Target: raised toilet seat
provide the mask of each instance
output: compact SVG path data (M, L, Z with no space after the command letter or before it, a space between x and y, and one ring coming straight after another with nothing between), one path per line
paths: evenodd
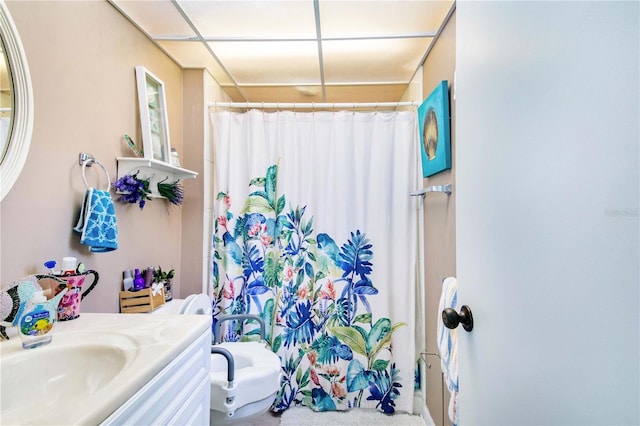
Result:
M229 424L266 411L269 409L275 398L280 385L281 366L279 357L268 348L264 342L226 342L218 343L220 324L225 321L234 319L259 321L261 325L261 335L264 339L264 324L259 316L252 315L222 316L218 321L212 347L211 362L211 374L210 425ZM157 309L152 313L163 314L211 314L211 302L206 294L193 294L182 300L177 298Z
M229 315L220 317L214 330L214 343L212 347L211 372L211 424L223 424L228 423L267 411L273 402L275 398L280 385L281 365L279 357L268 349L264 341L265 325L261 317L254 315ZM259 322L261 328L260 332L261 342L220 342L220 335L221 323L229 320L254 320ZM233 358L233 376L230 381L225 356L213 351L228 352Z

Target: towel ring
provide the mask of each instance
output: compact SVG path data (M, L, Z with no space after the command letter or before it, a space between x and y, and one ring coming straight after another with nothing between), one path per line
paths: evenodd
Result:
M106 191L108 192L109 191L111 186L111 182L109 174L104 165L103 165L98 161L94 159L86 159L82 164L82 178L86 188L88 189L90 188L88 184L86 179L85 170L86 166L90 163L96 164L101 167L105 174L107 178L107 186Z

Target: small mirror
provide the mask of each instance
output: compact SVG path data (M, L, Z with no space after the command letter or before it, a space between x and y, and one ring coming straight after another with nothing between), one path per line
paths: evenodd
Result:
M170 149L168 123L164 87L163 82L142 66L135 66L142 134L144 157L169 163L170 161Z
M7 84L3 73L1 85L0 104L0 122L8 118L8 124L4 123L0 124L1 147L0 172L0 201L4 198L12 187L20 174L24 165L30 147L33 123L33 96L29 70L22 44L16 28L4 0L0 0L0 37L5 63ZM5 94L8 98L5 102Z

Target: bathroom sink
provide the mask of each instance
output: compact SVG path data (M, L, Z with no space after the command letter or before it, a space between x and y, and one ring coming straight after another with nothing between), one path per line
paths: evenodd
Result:
M104 387L116 377L135 356L137 351L135 342L126 336L115 334L106 334L98 337L88 333L63 333L54 337L54 343L35 349L16 352L3 357L0 361L0 369L2 376L0 391L0 405L4 411L16 412L33 408L36 400L36 405L59 406L66 400L72 400L79 403L87 396L93 394Z
M43 425L100 424L126 403L192 342L205 331L210 329L210 317L178 315L158 316L138 314L117 314L83 313L78 319L56 323L52 343L31 349L23 349L15 327L7 329L11 340L0 342L0 425Z

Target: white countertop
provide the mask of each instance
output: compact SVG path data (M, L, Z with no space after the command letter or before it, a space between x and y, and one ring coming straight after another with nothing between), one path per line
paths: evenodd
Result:
M80 397L66 398L50 382L41 384L47 393L40 389L33 389L32 409L0 406L0 422L7 425L30 424L99 424L132 396L200 335L211 328L211 317L207 315L165 315L84 313L74 320L55 323L52 342L48 345L28 350L22 349L20 337L13 332L9 341L0 342L0 361L12 366L17 361L33 362L36 358L39 363L58 352L72 349L78 341L90 346L93 342L103 345L118 341L119 351L125 353L126 361L120 372L94 392L83 392ZM9 380L7 372L0 371L0 395L15 390L9 388ZM52 364L41 368L56 370L56 365Z

